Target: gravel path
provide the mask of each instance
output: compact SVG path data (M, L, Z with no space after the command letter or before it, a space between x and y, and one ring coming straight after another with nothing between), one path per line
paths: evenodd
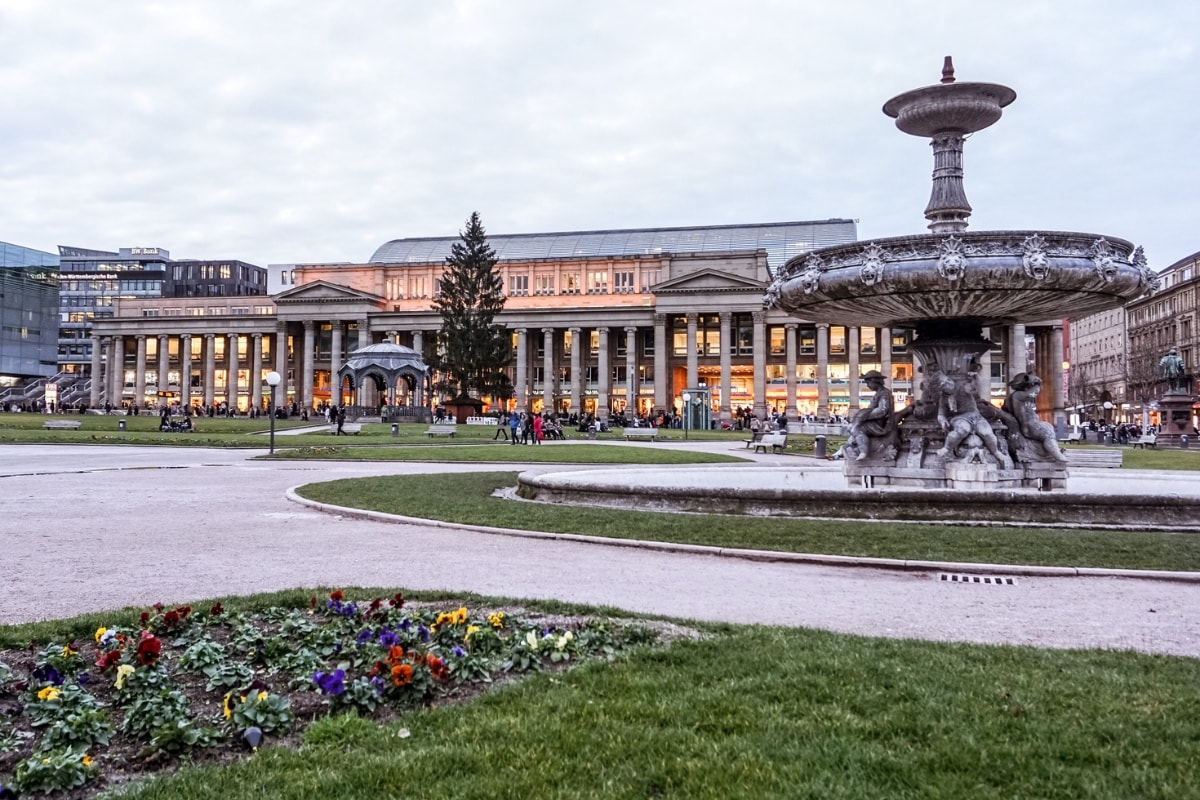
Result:
M312 585L372 585L462 591L517 598L551 598L696 619L802 626L866 635L1069 648L1117 648L1200 657L1200 584L1110 577L1020 577L1014 586L952 584L937 580L935 574L787 563L764 563L724 557L491 534L472 530L346 518L287 501L286 489L311 482L354 476L491 470L524 465L285 462L254 462L252 452L156 448L0 445L0 625L163 601L168 603Z

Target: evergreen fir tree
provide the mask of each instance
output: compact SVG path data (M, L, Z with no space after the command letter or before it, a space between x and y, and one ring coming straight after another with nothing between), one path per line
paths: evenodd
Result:
M460 236L460 241L453 244L441 282L440 292L432 306L440 313L442 322L439 338L441 351L432 361L441 376L435 388L447 399L491 397L495 400L510 398L513 388L506 371L512 359L510 335L506 327L494 323L494 318L503 310L505 299L495 251L489 245L478 212L473 212Z

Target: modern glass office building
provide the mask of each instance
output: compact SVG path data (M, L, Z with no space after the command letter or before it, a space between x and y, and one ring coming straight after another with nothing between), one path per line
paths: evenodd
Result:
M14 385L28 378L49 377L55 375L59 303L58 276L59 260L56 255L0 241L0 387Z
M172 260L168 250L158 247L128 247L114 252L75 247L60 246L61 266L61 304L62 322L58 347L58 362L64 372L87 372L91 361L91 331L94 320L113 316L113 302L119 298L130 300L166 297L217 297L265 295L267 291L267 275L263 268L237 260Z

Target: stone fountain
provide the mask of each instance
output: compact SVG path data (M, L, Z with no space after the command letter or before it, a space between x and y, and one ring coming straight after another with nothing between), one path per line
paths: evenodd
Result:
M1054 428L1036 416L1040 379L1024 372L1011 377L1009 394L1000 408L982 399L980 381L986 387L991 376L979 374L979 357L993 347L982 328L1089 314L1120 305L1158 287L1158 278L1148 267L1143 251L1122 239L1094 234L1042 231L966 232L971 209L963 187L963 147L966 137L995 123L1017 95L1002 84L956 82L951 58L946 57L941 83L905 92L889 100L882 109L904 133L930 138L934 154L933 188L925 213L931 233L866 241L812 251L783 265L763 301L808 321L915 328L914 352L920 372L919 399L905 409L892 409L889 391L876 374L876 400L854 420L844 470L849 486L896 486L985 490L1004 488L1063 489L1067 476L1066 457L1058 447Z

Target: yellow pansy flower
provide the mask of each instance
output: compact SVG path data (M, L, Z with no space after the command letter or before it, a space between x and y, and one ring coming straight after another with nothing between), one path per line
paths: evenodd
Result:
M116 675L116 679L114 684L116 689L123 689L129 676L135 671L133 666L126 664L122 664L117 667Z
M257 696L257 700L260 702L266 701L270 694L266 691L260 691Z
M65 659L73 656L77 654L77 651L71 648L70 645L65 645L62 650L62 655Z
M469 641L472 634L482 629L478 626L472 625L467 628L464 638L464 641Z
M60 690L56 687L52 686L47 686L40 690L37 696L39 700L46 701L50 701L57 700L60 694Z
M108 632L106 627L100 627L95 631L94 638L95 642L99 644L104 635Z
M496 613L489 614L487 618L488 623L494 628L502 628L504 624L504 618L505 616L503 612L494 612Z
M225 719L230 719L232 715L231 696L230 694L226 694L223 699L222 710Z
M81 759L81 763L86 767L91 767L94 763L90 755L85 754Z

